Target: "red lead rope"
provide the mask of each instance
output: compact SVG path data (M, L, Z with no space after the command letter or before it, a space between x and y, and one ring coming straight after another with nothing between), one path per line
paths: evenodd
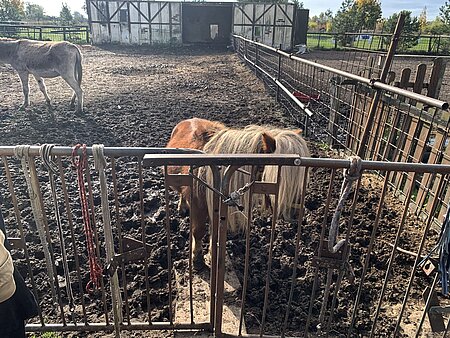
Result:
M77 144L72 151L72 163L77 171L77 179L83 219L89 261L90 275L90 280L86 286L86 291L90 292L99 286L99 282L102 277L102 269L96 256L93 232L91 225L88 205L85 188L84 171L87 166L87 156L86 145ZM81 148L82 150L82 155L77 157L77 151Z

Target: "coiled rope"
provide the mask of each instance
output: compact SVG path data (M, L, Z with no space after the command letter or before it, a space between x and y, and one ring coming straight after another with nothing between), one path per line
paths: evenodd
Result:
M94 288L98 288L102 274L102 269L98 261L95 249L94 236L90 220L89 209L86 194L84 176L84 172L87 166L87 154L86 145L77 144L72 151L72 163L77 172L77 180L81 206L87 248L90 273L90 280L86 286L86 291L91 292ZM76 154L81 147L82 152L80 156Z
M35 171L29 169L30 156L29 151L31 146L27 145L17 145L14 149L15 156L20 160L23 172L26 182L32 210L38 233L43 249L48 276L51 281L51 288L52 298L55 303L57 303L57 296L53 284L55 281L55 276L53 268L53 260L50 251L51 247L50 238L47 239L45 231L45 223L42 205L38 195L39 187L39 183L37 175Z
M361 175L361 171L362 161L359 156L349 156L350 165L349 169L344 169L344 180L342 184L340 194L340 198L332 219L328 240L328 250L332 253L338 252L341 247L346 243L346 240L344 239L337 241L339 234L339 220L346 200L352 188L353 182L357 181Z

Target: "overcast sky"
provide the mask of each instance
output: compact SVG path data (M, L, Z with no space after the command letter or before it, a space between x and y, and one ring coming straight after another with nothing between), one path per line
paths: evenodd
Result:
M432 20L438 15L439 7L444 4L445 0L431 0L427 1L419 0L381 0L382 4L383 17L387 17L402 10L408 10L412 11L414 15L418 16L424 7L427 6L427 12L428 20ZM35 3L44 7L46 14L56 16L58 16L63 2L66 2L72 11L78 11L84 13L82 7L86 0L67 0L63 1L59 0L25 0L25 2ZM316 15L330 8L335 13L339 8L343 0L329 0L325 1L319 0L302 0L306 9L310 9L310 16Z

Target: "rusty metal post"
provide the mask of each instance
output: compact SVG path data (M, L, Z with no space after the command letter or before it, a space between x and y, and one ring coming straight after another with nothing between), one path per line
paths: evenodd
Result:
M358 156L364 159L365 152L365 148L369 138L371 128L374 121L375 117L382 94L382 90L377 89L371 103L370 109L368 113L367 122L366 122L363 135L361 139L357 153ZM395 52L398 45L401 33L404 26L405 20L405 14L401 13L399 17L389 49L387 53L385 62L382 71L380 78L380 81L384 83L386 80L390 67L392 63Z

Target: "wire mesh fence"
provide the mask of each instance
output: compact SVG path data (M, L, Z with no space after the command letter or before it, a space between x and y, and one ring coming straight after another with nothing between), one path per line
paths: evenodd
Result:
M307 44L308 48L326 49L334 49L351 48L376 51L387 51L393 34L371 32L353 33L319 32L309 32L307 35ZM402 38L405 42L400 51L405 53L418 54L448 55L450 51L450 36L442 35L407 35Z
M376 108L375 119L373 125L367 126L367 121L375 93L379 90L373 85L380 76L387 54L358 51L346 51L339 55L339 60L335 59L329 62L316 62L306 55L302 58L235 36L234 41L236 52L263 79L292 117L305 129L308 136L313 140L350 153L357 153L365 131L368 127L368 142L364 147L366 158L374 160L393 161L403 161L417 163L449 163L450 157L449 134L450 130L449 119L446 103L434 105L430 100L439 97L446 70L446 59L439 58L419 64L416 68L405 67L405 58L400 64L395 58L389 69L386 81L387 85L382 92L380 101ZM415 188L411 200L411 207L415 214L440 220L447 209L450 195L449 188L439 198L435 193L435 176L421 175L395 174L388 181L402 197L411 185ZM430 207L436 197L442 206L437 209L435 214L430 215ZM402 92L397 89L409 90Z
M0 37L17 38L46 41L67 41L80 44L90 42L89 30L88 26L48 26L44 25L40 26L30 25L22 25L0 24Z

